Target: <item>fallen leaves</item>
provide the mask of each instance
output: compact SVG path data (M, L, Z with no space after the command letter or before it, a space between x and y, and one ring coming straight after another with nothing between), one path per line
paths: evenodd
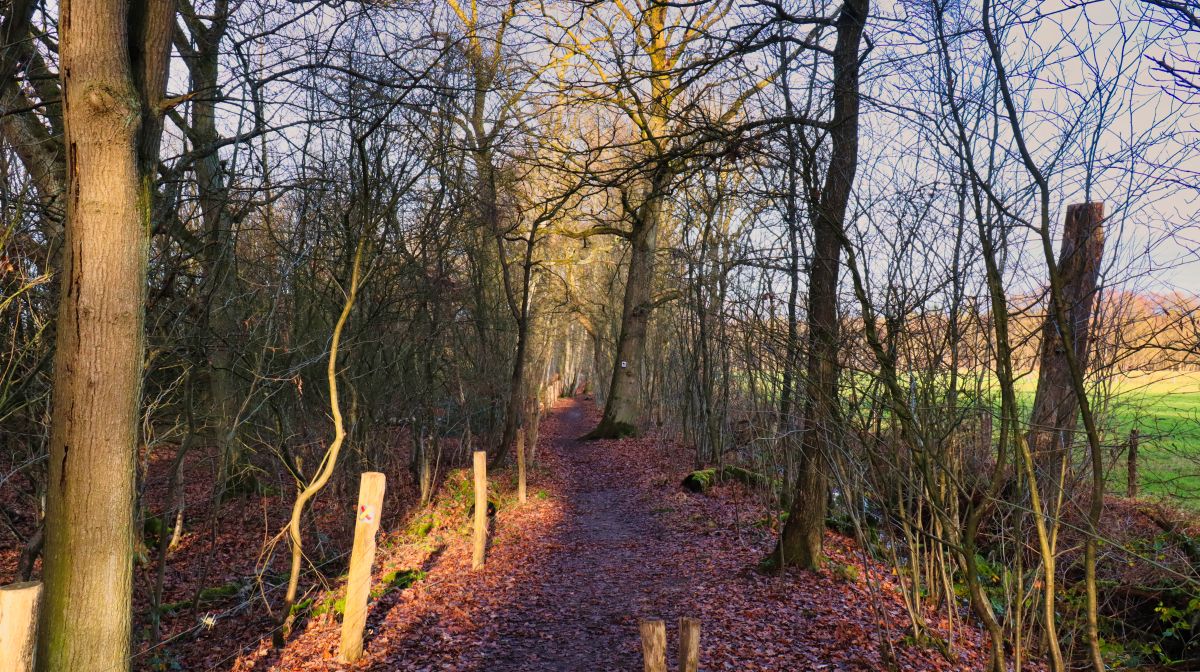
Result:
M588 400L562 400L543 423L527 504L503 496L516 488L508 471L494 472L492 487L502 496L485 568L472 572L467 502L445 488L437 510L409 516L413 493L389 486L375 571L376 582L399 571L424 572L412 586L384 591L370 603L363 659L351 666L336 661L340 627L332 609L301 622L282 652L269 646L275 622L266 613L256 584L213 608L214 626L201 628L188 609L167 618L164 646L136 652L135 668L241 672L333 670L530 672L558 670L640 670L638 619L659 617L667 622L669 649L674 647L679 616L701 619L701 669L738 671L883 670L890 659L903 671L983 670L987 657L980 633L966 620L952 634L942 621L937 634L953 644L957 663L948 662L936 649L911 645L903 603L887 567L866 562L851 540L829 532L826 539L831 569L817 573L796 571L781 576L760 574L754 568L774 542L772 526L754 524L771 518L739 485L721 484L700 495L688 495L677 486L691 464L691 453L659 437L587 442L576 440L596 423L598 412ZM185 600L201 586L224 584L253 574L262 541L277 529L287 508L278 495L257 505L235 503L221 507L219 535L190 534L168 567L166 601ZM326 558L348 544L355 511L343 511L333 496L313 503ZM335 582L309 595L315 605L336 600L343 588ZM197 503L207 495L190 479L186 499ZM192 505L191 520L203 520L212 510ZM438 522L418 526L407 518ZM134 607L144 615L144 598Z
M978 632L971 628L954 633L956 663L947 662L936 650L905 645L907 619L896 589L882 566L865 566L854 544L832 533L827 538L831 565L857 567L856 581L832 571L765 576L752 568L771 549L772 532L746 523L766 515L731 486L718 486L707 495L685 496L676 486L689 459L676 447L653 438L577 442L596 420L596 410L585 401L561 401L541 430L541 461L530 483L549 495L500 510L486 567L471 573L469 539L460 533L439 540L447 546L428 567L428 578L410 590L372 604L366 657L355 669L400 671L451 670L524 671L553 670L640 670L637 623L640 618L664 618L673 643L678 616L701 618L703 670L882 670L889 655L902 670L981 670L987 658ZM238 670L335 670L336 623L317 624L296 638L278 658L258 652Z

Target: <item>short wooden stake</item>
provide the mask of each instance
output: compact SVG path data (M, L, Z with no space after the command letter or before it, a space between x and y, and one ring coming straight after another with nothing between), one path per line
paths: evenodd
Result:
M642 620L639 624L644 660L644 672L667 672L666 657L666 635L664 622L658 618L651 620Z
M527 499L526 472L525 447L525 428L520 428L517 433L516 442L516 446L518 470L518 499L519 503L525 503Z
M42 592L42 584L38 582L22 582L0 586L0 672L30 672L34 671L38 614Z
M368 600L370 592L372 568L376 549L376 534L379 527L386 482L385 475L379 472L364 472L361 476L354 538L347 584L344 615L342 626L340 656L342 662L355 662L363 655L363 638Z
M472 570L483 567L485 560L485 551L487 539L488 513L487 482L487 455L485 451L474 451L473 458L475 502L473 548Z
M1127 497L1132 498L1137 498L1139 493L1138 453L1139 445L1139 432L1136 427L1130 431L1128 442L1127 467Z
M686 617L681 617L679 621L679 654L678 658L679 672L698 672L699 660L700 621L694 618Z

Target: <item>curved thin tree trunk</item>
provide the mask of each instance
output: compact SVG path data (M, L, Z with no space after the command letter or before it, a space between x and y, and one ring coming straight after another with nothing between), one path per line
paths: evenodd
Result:
M330 408L334 429L334 438L325 454L314 479L297 494L287 529L291 550L290 574L281 615L281 628L276 630L273 637L275 646L281 646L286 638L291 621L291 608L295 601L303 555L303 541L300 526L305 507L310 500L324 488L333 474L346 434L338 396L337 373L337 361L342 333L353 307L359 286L361 261L363 254L363 243L361 239L356 250L352 268L349 290L333 332L327 369L327 382L330 395Z

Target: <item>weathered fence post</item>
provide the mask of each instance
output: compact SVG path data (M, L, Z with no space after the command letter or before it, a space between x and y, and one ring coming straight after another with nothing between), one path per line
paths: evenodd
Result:
M523 427L518 429L516 439L516 446L518 473L518 499L519 503L525 503L527 498L526 466L525 451L525 439L526 431Z
M0 672L32 672L34 668L38 614L42 592L42 584L38 582L22 582L0 586Z
M664 622L659 619L641 620L639 624L644 660L644 672L667 672L666 659L666 635Z
M475 451L473 457L475 501L473 548L472 570L483 567L485 560L485 551L487 539L488 514L487 481L487 455L485 451Z
M356 662L363 653L363 631L365 626L367 605L371 586L371 576L376 547L376 534L379 527L386 482L385 475L379 472L364 472L361 476L355 530L348 577L341 637L340 657L343 662Z
M679 651L678 658L679 672L698 672L699 661L700 622L697 618L681 617L679 621Z
M1139 441L1139 430L1135 428L1130 431L1128 442L1127 465L1127 497L1134 498L1138 497L1139 491L1138 459Z
M530 463L536 464L537 458L537 447L540 418L540 414L538 410L538 404L533 403L527 411L525 425L526 430L525 435L527 440L526 444L528 448L526 457Z

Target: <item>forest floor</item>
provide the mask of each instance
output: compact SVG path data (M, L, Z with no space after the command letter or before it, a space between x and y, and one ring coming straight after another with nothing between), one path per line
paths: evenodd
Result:
M638 620L659 617L668 623L668 651L674 651L678 617L701 619L701 667L705 670L980 670L987 661L979 630L959 609L952 628L943 611L925 613L926 622L954 654L951 662L934 647L914 641L895 575L843 535L826 532L827 568L768 576L755 569L778 535L778 515L756 494L735 483L719 484L699 495L679 487L694 459L691 450L659 435L615 441L578 441L599 419L590 398L561 399L542 422L526 504L517 504L511 467L489 473L491 500L498 506L485 568L470 571L472 485L468 455L454 439L443 443L446 468L432 505L420 507L407 466L406 429L397 426L371 439L375 463L388 477L363 660L351 666L337 663L340 604L353 528L357 478L364 456L352 450L335 479L311 503L304 524L306 564L294 627L282 651L270 646L287 571L286 546L280 535L290 511L294 482L265 451L257 456L261 490L218 501L214 494L216 464L211 451L190 451L180 475L187 520L165 567L161 635L153 637L148 614L156 563L144 559L135 566L133 669L137 672L283 672L315 670L543 671L640 670ZM1179 516L1144 502L1110 497L1106 501L1101 577L1108 586L1161 586L1195 573L1186 547L1168 541L1161 522ZM0 584L15 580L20 539L32 534L38 522L27 505L36 489L28 475L10 465L0 505L14 534L0 537ZM146 457L143 503L155 516L166 510L168 476L176 447L168 446ZM1118 589L1109 601L1108 616L1153 631L1161 626L1154 600L1125 598ZM1061 567L1077 567L1082 541L1068 526L1063 533ZM315 464L324 443L307 446L304 460ZM1131 549L1146 556L1138 563L1117 549ZM1195 538L1200 529L1186 525L1177 532Z
M165 569L162 634L156 641L150 636L148 598L155 574L152 562L138 564L135 576L135 643L131 665L135 671L276 672L331 670L520 672L641 669L638 621L657 617L667 622L669 658L673 658L680 616L701 620L701 669L749 671L884 670L926 671L983 669L986 658L978 629L968 620L949 624L930 611L925 618L956 656L952 663L935 648L914 643L895 578L845 536L826 533L827 568L768 576L755 569L778 535L778 515L737 483L718 484L703 494L689 494L679 486L693 459L691 450L658 435L615 441L578 441L599 419L590 398L561 399L542 422L526 504L517 504L513 469L490 473L490 493L498 508L485 568L471 572L470 507L473 495L469 469L448 469L431 506L420 508L404 461L407 442L398 432L381 458L388 477L363 660L351 666L336 663L340 624L338 615L353 524L354 466L313 500L306 521L306 555L320 566L320 573L306 565L294 627L282 651L271 647L271 636L279 627L276 613L286 578L285 545L279 541L291 504L289 476L272 473L268 455L261 456L265 492L216 503L212 490L214 463L199 450L188 455L182 470L188 521ZM172 450L151 457L144 500L152 511L163 511ZM13 581L18 551L7 540L0 548L0 582ZM450 443L446 457L463 465L468 456ZM12 487L0 499L7 510L19 510ZM31 517L16 521L29 534L34 522Z
M493 672L567 670L641 670L638 620L659 617L668 623L668 651L674 651L678 617L689 616L702 620L701 667L706 670L885 670L888 655L904 670L980 670L985 659L976 629L958 623L953 633L939 628L958 656L952 663L932 648L911 646L902 600L882 567L865 563L848 539L828 534L829 568L819 573L797 571L780 577L758 573L754 565L772 548L772 522L765 509L737 486L719 486L702 495L687 494L678 486L689 458L684 450L653 438L582 442L576 440L598 421L590 400L561 400L543 422L528 502L520 506L503 492L507 481L497 474L500 505L485 568L471 572L469 528L464 507L434 513L436 530L382 536L375 578L400 569L421 569L423 578L406 589L388 592L371 603L364 659L351 666L336 663L339 624L331 612L308 620L281 652L271 648L268 636L232 659L207 668L235 671L298 670L473 670ZM452 476L442 491L459 492Z

